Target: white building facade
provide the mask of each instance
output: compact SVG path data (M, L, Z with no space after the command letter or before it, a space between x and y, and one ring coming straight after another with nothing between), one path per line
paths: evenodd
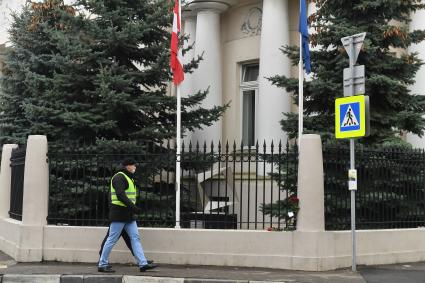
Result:
M273 140L286 142L287 136L281 129L279 122L283 118L282 112L298 111L289 94L284 89L273 86L267 78L275 75L298 76L297 68L292 66L288 58L281 53L280 48L285 45L298 45L299 41L298 26L299 0L188 0L183 10L183 30L190 38L188 44L194 43L194 49L187 53L183 61L188 62L195 56L203 54L203 60L198 68L193 74L187 75L182 85L182 95L186 96L209 88L209 93L203 104L204 108L214 105L223 105L230 102L230 107L220 121L203 130L188 134L185 140L194 142L241 141L246 145L253 145L257 140L261 143L265 140L269 143ZM12 11L18 11L27 0L0 0L0 45L7 43L7 29L10 24ZM425 80L421 79L425 76L425 67L417 73L416 84L411 88L414 94L425 94ZM425 10L412 15L411 29L425 29ZM425 140L407 134L407 140L417 147L425 147ZM425 60L425 42L411 47L411 51L419 52L421 58Z
M218 105L223 105L230 102L230 106L221 121L202 131L192 133L191 137L192 141L243 141L244 145L252 145L257 141L272 141L286 140L286 135L280 128L279 122L282 118L282 113L292 111L292 105L290 95L284 90L271 85L267 78L279 74L289 76L296 74L296 70L292 70L289 60L281 53L280 48L284 45L295 44L297 40L298 5L297 1L267 0L262 1L248 0L227 0L223 1L190 1L183 16L183 24L184 32L195 42L194 55L203 55L204 59L195 73L183 82L183 93L188 94L209 88L209 94L203 106Z

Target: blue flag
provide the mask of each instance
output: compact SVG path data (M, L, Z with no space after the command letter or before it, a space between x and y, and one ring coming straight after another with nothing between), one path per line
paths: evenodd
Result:
M301 32L302 38L302 53L305 69L308 75L311 71L310 57L309 44L308 25L307 20L307 13L306 0L299 0L301 1L300 6L299 28L299 30L300 34Z

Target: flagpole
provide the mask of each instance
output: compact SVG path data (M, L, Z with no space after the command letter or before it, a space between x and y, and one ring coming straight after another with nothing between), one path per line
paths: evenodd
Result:
M303 133L303 86L304 76L302 48L302 33L300 33L299 60L299 82L298 87L299 87L298 116L298 144L300 145L301 137ZM300 0L300 15L301 13L301 1L305 1L304 0ZM299 148L300 151L300 146Z
M178 84L176 88L177 108L177 123L176 128L177 126L176 133L176 222L175 229L181 229L180 222L180 186L181 176L180 178L181 171L180 167L181 163L180 164L181 158L181 101L180 84ZM178 1L179 13L179 27L181 24L181 0Z
M176 88L177 104L177 119L176 150L176 223L175 227L176 229L180 229L181 228L180 223L180 179L181 179L180 175L181 171L180 166L181 155L180 157L181 151L181 101L180 86L179 84Z

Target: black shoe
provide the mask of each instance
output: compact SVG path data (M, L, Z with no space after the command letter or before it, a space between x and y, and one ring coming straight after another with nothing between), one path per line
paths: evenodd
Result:
M140 267L140 269L139 267L140 272L145 272L145 271L153 269L157 267L157 265L155 264L151 264L153 263L149 264L149 263L145 265Z
M110 273L114 273L115 272L110 265L108 265L106 266L98 267L98 272Z
M147 260L148 265L149 264L153 264L155 262L152 260Z

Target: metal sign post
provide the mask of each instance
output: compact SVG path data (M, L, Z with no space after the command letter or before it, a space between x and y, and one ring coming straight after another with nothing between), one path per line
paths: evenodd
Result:
M356 67L354 66L357 60L358 55L361 49L366 33L362 33L342 38L341 40L349 56L349 68L344 70L344 95L349 96L354 96L359 93L364 94L365 87L364 72L364 67L360 66ZM350 160L349 183L349 188L351 192L351 223L352 245L352 271L356 271L356 235L355 231L356 227L355 222L355 194L357 187L357 175L355 172L355 142L352 137L350 140ZM355 174L356 178L352 178ZM358 84L355 84L356 80Z
M351 190L351 223L352 245L352 271L356 271L356 237L355 228L356 230L355 221L355 194L356 190ZM355 56L354 49L354 44L353 37L350 37L350 61L349 65L351 78L350 90L350 96L355 96L354 87L354 63L355 65L354 56ZM350 170L355 170L355 142L352 137L350 140Z

